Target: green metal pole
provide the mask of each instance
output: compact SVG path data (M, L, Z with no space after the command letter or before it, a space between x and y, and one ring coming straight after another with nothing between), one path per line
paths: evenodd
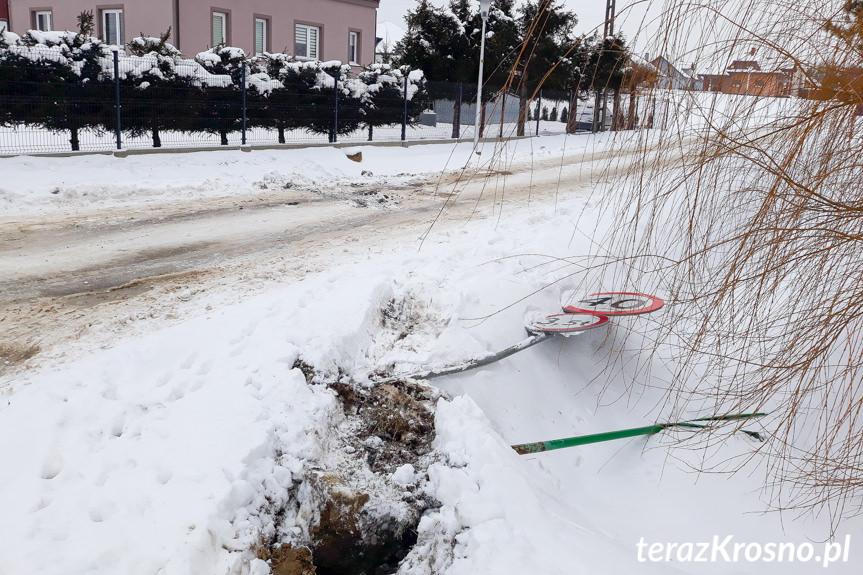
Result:
M602 442L643 435L650 435L658 433L670 427L680 427L705 429L710 426L697 424L692 422L726 421L759 417L767 415L766 413L755 413L705 417L682 422L659 424L648 426L568 438L523 444L513 445L512 448L518 453L522 455ZM759 437L755 432L746 432L754 437Z

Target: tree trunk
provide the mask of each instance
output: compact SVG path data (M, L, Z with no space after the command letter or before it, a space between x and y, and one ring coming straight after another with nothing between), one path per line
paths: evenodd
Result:
M525 136L525 125L527 120L529 109L529 103L528 88L527 84L529 71L526 64L525 65L521 72L521 76L519 82L519 87L518 91L519 95L519 111L517 127L517 136Z
M500 114L499 134L498 135L499 138L503 138L503 134L504 118L506 110L507 92L506 90L503 90L502 103Z
M479 137L482 138L484 135L484 131L486 123L486 110L487 102L482 102L481 109L479 133Z
M632 90L629 95L629 104L627 124L626 129L629 130L635 130L637 119L636 121L637 116L636 112L637 106L636 94L634 90Z
M162 145L159 130L157 126L152 126L152 133L153 147L158 148L162 147Z
M373 141L373 125L369 124L368 127L368 141Z
M576 133L578 126L578 120L577 109L578 95L576 91L573 91L569 104L569 109L566 127L566 133Z
M77 127L70 127L70 143L72 151L80 151L79 131Z
M278 130L278 143L282 144L286 144L285 135L285 129L282 125L277 128Z
M224 130L219 130L221 145L226 146L228 145L228 141L227 132Z
M526 95L519 94L519 111L516 136L525 136L525 126L529 112L529 100Z
M601 111L602 103L602 92L597 91L595 95L593 120L591 132L595 133L601 131L600 120Z
M611 131L618 131L621 127L622 119L622 115L620 109L621 104L620 91L618 88L613 91L613 101L612 124Z

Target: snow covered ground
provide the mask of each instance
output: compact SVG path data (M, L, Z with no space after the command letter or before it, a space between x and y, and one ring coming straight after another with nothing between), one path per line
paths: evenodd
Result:
M459 225L442 226L421 242L402 240L358 258L358 250L333 255L319 271L274 282L267 290L228 307L222 293L203 294L178 322L153 319L142 329L108 343L95 337L29 360L0 374L0 574L265 574L271 569L255 549L263 536L302 543L316 519L307 487L317 470L350 463L354 448L340 443L349 423L332 388L305 377L302 366L313 366L317 377L371 388L371 373L442 366L500 349L523 339L525 321L558 311L574 291L650 289L646 286L586 285L581 258L602 249L595 241L613 222L600 208L602 196L614 187L579 188L563 180L555 191L518 204L483 203ZM673 448L682 431L519 457L508 445L653 424L664 419L661 384L667 365L644 365L640 353L661 313L612 320L607 327L570 338L556 338L485 368L432 381L445 395L436 402L434 452L423 468L400 466L386 478L372 477L363 485L366 492L427 498L435 502L418 524L417 543L399 567L405 574L635 573L859 573L863 522L849 520L835 535L840 548L828 546L825 520L762 513L764 465L756 456L741 474L698 474L693 468L726 464L758 445L739 433L706 453ZM472 157L466 145L364 150L365 164L345 164L342 151L218 152L116 159L94 157L1 159L3 226L21 218L92 212L127 202L143 211L176 197L208 202L233 187L246 189L272 170L324 183L363 178L362 169L393 180L460 168ZM544 161L623 145L606 135L548 138L521 144L517 156ZM795 559L769 560L764 552L771 543L795 547ZM699 556L700 544L716 540L722 549ZM619 367L611 377L600 372L610 361Z

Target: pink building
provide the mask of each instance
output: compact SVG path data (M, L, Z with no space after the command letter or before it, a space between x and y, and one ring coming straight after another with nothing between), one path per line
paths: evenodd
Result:
M0 6L8 2L8 24L11 31L22 34L30 29L53 30L77 30L77 15L86 10L92 10L96 21L96 34L109 44L123 44L142 33L148 36L158 36L171 27L171 42L188 57L220 43L242 48L249 54L265 52L286 52L305 59L336 60L357 65L365 65L374 62L376 15L379 0L105 0L97 3L84 0L0 0Z

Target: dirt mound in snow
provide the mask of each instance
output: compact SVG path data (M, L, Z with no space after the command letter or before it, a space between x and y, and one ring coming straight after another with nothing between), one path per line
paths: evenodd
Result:
M417 382L400 382L368 388L340 374L336 381L328 381L312 366L298 359L294 367L302 370L308 381L315 381L333 390L341 404L343 417L325 441L323 454L314 466L306 470L304 480L295 487L289 499L292 514L306 519L301 536L278 532L270 541L262 541L256 552L257 558L267 561L275 575L349 575L393 573L417 541L417 526L424 512L439 505L426 494L427 468L437 460L432 444L434 437L434 406L442 393L435 388ZM271 512L277 517L287 510L277 509Z

